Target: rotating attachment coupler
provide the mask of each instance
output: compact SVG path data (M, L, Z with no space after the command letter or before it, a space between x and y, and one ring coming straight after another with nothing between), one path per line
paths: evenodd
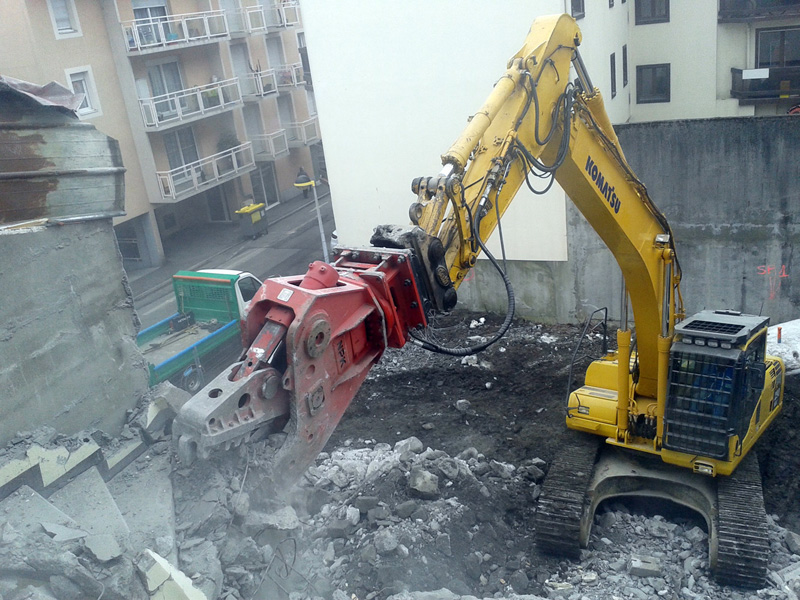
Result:
M370 242L374 247L408 249L412 251L412 270L423 305L426 314L449 311L456 306L457 294L449 275L445 262L445 250L440 239L427 233L419 227L410 226L383 225L376 227Z

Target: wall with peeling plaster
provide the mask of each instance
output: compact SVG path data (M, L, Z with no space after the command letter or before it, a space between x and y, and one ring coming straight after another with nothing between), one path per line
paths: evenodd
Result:
M704 308L728 308L771 316L773 324L800 316L800 269L796 273L792 254L800 235L800 117L786 117L724 118L626 124L615 126L626 157L673 228L683 275L682 292L688 315ZM567 213L568 262L510 262L508 270L516 292L519 316L547 322L581 322L594 307L608 306L611 317L620 317L621 276L610 252L570 202ZM461 305L477 310L505 311L506 302L503 286L486 261L481 261L470 281L459 289ZM531 224L531 235L536 235L535 224Z

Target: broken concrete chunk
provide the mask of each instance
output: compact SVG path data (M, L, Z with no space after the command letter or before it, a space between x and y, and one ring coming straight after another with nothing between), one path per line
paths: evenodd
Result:
M410 472L409 483L409 487L412 494L425 499L435 499L439 494L439 485L437 476L424 469L415 468Z
M348 506L346 510L346 520L350 522L354 526L358 525L361 515L359 509L353 506Z
M375 548L379 554L384 555L394 552L398 546L398 541L396 536L388 529L381 529L375 534L374 543Z
M361 513L366 514L369 510L374 508L378 506L379 500L376 496L360 496L354 500L354 505Z
M627 569L629 574L633 576L646 577L660 577L662 574L660 561L657 558L643 555L632 555L628 562Z
M418 503L414 500L409 500L401 503L396 506L395 509L396 514L401 518L408 518L416 511L418 507Z
M205 594L193 586L192 581L182 572L172 565L165 559L151 550L146 549L140 558L137 566L143 577L147 588L153 600L208 600Z
M547 580L544 584L544 588L546 591L548 598L565 598L571 596L574 590L574 586L567 582L562 582Z
M420 440L416 437L413 436L406 439L396 442L394 446L395 451L401 454L408 451L419 455L424 450L424 446Z
M176 411L169 405L164 397L156 396L149 403L141 418L142 429L150 434L155 434L163 431L167 423L172 421L176 415Z
M153 388L153 395L154 399L162 399L177 414L186 402L191 398L191 394L179 388L168 382L162 382Z
M795 555L800 555L800 535L793 532L787 530L785 540L786 547Z
M327 526L327 536L333 539L347 539L353 530L353 526L350 521L343 519L332 519Z
M300 525L299 520L295 511L291 506L286 506L272 513L265 513L253 510L250 511L245 518L243 528L247 535L254 535L266 529L289 530L297 529Z
M86 597L82 590L73 582L65 576L61 575L54 575L49 578L49 586L56 598L60 600L81 600Z
M50 535L55 542L66 542L86 537L88 533L80 529L66 527L57 523L43 522L41 524L46 533Z
M88 551L100 562L107 562L116 558L122 555L123 550L112 535L108 534L98 534L90 536L85 539L85 545Z

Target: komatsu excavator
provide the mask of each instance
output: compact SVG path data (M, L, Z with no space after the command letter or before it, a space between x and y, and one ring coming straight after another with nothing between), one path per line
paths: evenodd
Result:
M781 360L766 355L767 318L726 310L702 312L686 319L679 289L681 272L670 227L625 159L598 90L593 87L578 50L582 34L571 15L536 18L521 50L514 55L484 104L442 159L443 168L437 176L414 179L412 188L417 197L410 209L411 226L378 226L368 248L338 248L333 263L314 262L304 276L268 279L253 299L243 330L246 351L241 360L206 386L182 408L172 428L181 461L189 462L215 448L271 435L277 446L272 462L272 480L278 491L298 478L320 452L370 370L386 349L412 342L431 350L457 355L475 354L497 340L511 323L514 291L484 244L520 188L534 177L555 179L606 244L621 268L635 322L635 334L629 329L625 299L615 349L589 365L583 386L569 394L566 423L572 434L549 469L535 514L537 543L541 551L574 556L587 544L595 510L604 499L626 495L661 496L695 509L705 518L709 532L711 568L722 583L757 587L764 582L769 550L759 471L752 447L782 408L784 371ZM495 337L477 346L445 349L421 336L430 315L454 308L457 290L482 250L499 270L508 290L510 311Z

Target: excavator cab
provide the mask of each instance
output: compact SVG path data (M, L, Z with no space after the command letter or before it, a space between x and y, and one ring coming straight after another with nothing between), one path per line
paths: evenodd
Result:
M717 311L705 310L675 325L675 336L670 350L668 391L665 408L663 445L665 461L677 458L673 453L711 458L716 460L695 459L691 465L694 471L708 475L730 474L758 436L763 426L778 413L782 400L782 366L780 361L766 356L768 317L748 315L733 311Z

